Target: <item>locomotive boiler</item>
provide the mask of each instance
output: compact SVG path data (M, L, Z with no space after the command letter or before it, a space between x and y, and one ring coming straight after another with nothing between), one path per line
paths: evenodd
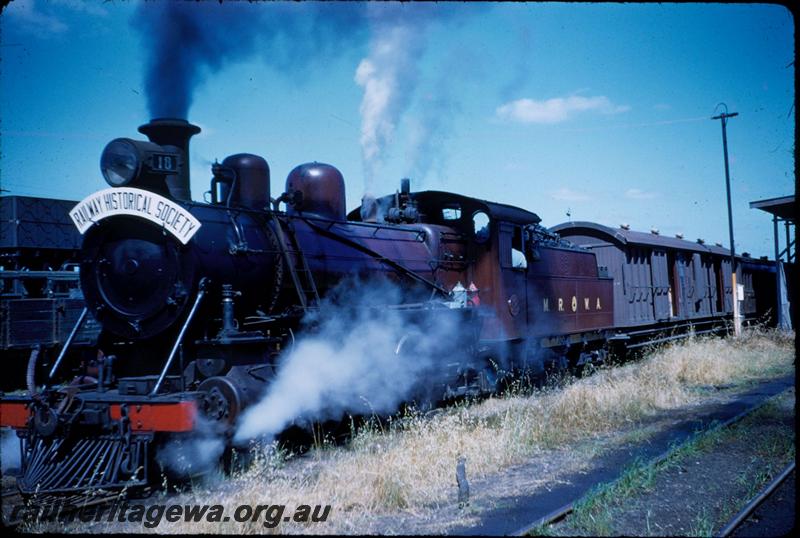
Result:
M203 203L190 200L189 140L200 128L178 119L156 119L138 128L149 140L115 139L105 147L100 168L110 188L92 194L72 208L69 215L84 238L80 254L80 278L86 306L53 364L38 364L38 353L31 353L26 392L5 394L0 402L0 425L16 429L22 452L22 472L17 482L22 493L59 494L142 486L153 482L160 473L153 452L166 440L191 434L201 426L228 440L244 410L257 401L279 373L282 354L306 333L313 333L318 313L326 310L331 294L344 282L391 281L401 292L394 301L357 307L396 311L408 326L425 329L433 319L450 318L462 331L438 339L431 355L437 362L418 382L433 399L492 391L504 378L522 374L534 375L603 360L610 342L631 344L700 322L709 332L730 316L730 290L718 288L711 308L687 313L682 307L630 321L624 302L632 295L630 274L637 258L606 255L580 228L571 234L590 248L579 247L540 225L539 216L525 209L442 191L413 192L407 179L394 194L364 199L361 206L346 214L344 177L333 165L315 162L299 165L287 175L284 192L274 198L270 191L270 167L262 157L241 152L212 165L209 190ZM659 292L674 298L686 283L667 271L667 258L677 263L700 248L674 241L656 245ZM82 326L91 318L103 328L91 357L76 363L67 352ZM613 248L640 247L641 238L610 233ZM414 342L404 337L397 342L394 352L413 362ZM704 264L717 264L725 252L705 251ZM641 304L663 309L661 298Z

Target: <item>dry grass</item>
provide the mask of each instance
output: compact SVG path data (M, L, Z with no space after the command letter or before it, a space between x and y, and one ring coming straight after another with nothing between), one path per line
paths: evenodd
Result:
M571 381L558 390L541 390L450 408L434 417L409 416L387 428L365 428L346 447L318 449L301 461L281 462L279 458L264 456L247 472L228 481L217 491L199 491L185 496L179 502L221 503L231 508L239 504L282 503L290 508L302 504L329 504L334 507L327 523L304 526L292 523L267 530L261 522L233 523L161 524L159 532L287 533L298 532L325 533L375 532L375 516L400 511L412 512L455 502L455 464L458 456L466 456L469 479L482 478L530 458L536 453L600 435L636 423L658 411L691 404L703 398L698 388L711 385L734 385L794 371L794 336L753 329L739 338L693 338L656 350L639 362L611 369L602 369L590 377Z

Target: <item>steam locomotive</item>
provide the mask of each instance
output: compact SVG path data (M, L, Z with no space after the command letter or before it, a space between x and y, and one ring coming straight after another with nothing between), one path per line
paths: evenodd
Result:
M691 326L699 332L717 330L731 315L733 295L727 251L718 247L581 223L565 223L556 233L541 226L538 215L517 207L439 191L412 192L406 179L396 193L368 200L346 215L344 177L334 166L316 162L299 165L288 174L284 193L271 197L269 164L259 155L235 154L214 165L206 203L190 201L189 139L201 129L181 119L156 119L138 129L150 140L114 139L101 156L101 171L111 187L91 195L70 209L70 217L84 238L80 254L80 279L86 305L60 353L41 380L35 377L42 368L34 352L28 370L28 392L5 394L0 402L0 425L16 429L23 457L18 487L25 494L61 494L147 485L157 477L154 448L165 439L192 433L202 421L228 437L245 409L256 401L276 376L282 355L304 331L313 331L314 313L325 309L327 298L345 279L390 280L403 290L399 302L366 307L397 310L409 324L424 327L429 319L449 317L465 330L436 350L442 361L434 382L441 397L492 391L504 377L522 373L535 374L603 360L611 344L634 347ZM75 336L90 319L103 327L90 360L65 359ZM754 281L741 263L737 270L748 288L745 313L752 316L768 307L755 304ZM413 361L413 344L399 340L395 353L408 352ZM769 266L753 261L751 274L769 274Z

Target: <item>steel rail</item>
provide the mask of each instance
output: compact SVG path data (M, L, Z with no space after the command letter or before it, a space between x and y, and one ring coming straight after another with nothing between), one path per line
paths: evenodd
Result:
M714 536L720 538L724 538L728 536L742 524L758 507L761 503L774 493L774 492L791 474L795 469L795 462L792 462L758 494L748 502L742 510L724 527Z

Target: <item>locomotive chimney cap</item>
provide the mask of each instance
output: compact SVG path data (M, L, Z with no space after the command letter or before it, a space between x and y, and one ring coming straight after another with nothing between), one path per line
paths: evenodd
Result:
M201 132L201 128L188 122L186 119L176 118L152 118L150 122L139 126L138 131L147 136L153 140L154 137L160 139L172 135L177 131L187 138ZM157 142L156 143L167 144L170 142Z
M171 117L160 117L158 118L151 118L150 122L143 125L147 125L153 123L164 124L171 123L183 125L192 125L187 120L183 118Z
M626 230L630 230L630 225L627 223L622 223L620 226L621 229Z
M659 231L657 228L651 228L650 232L654 235L659 235L660 232Z

